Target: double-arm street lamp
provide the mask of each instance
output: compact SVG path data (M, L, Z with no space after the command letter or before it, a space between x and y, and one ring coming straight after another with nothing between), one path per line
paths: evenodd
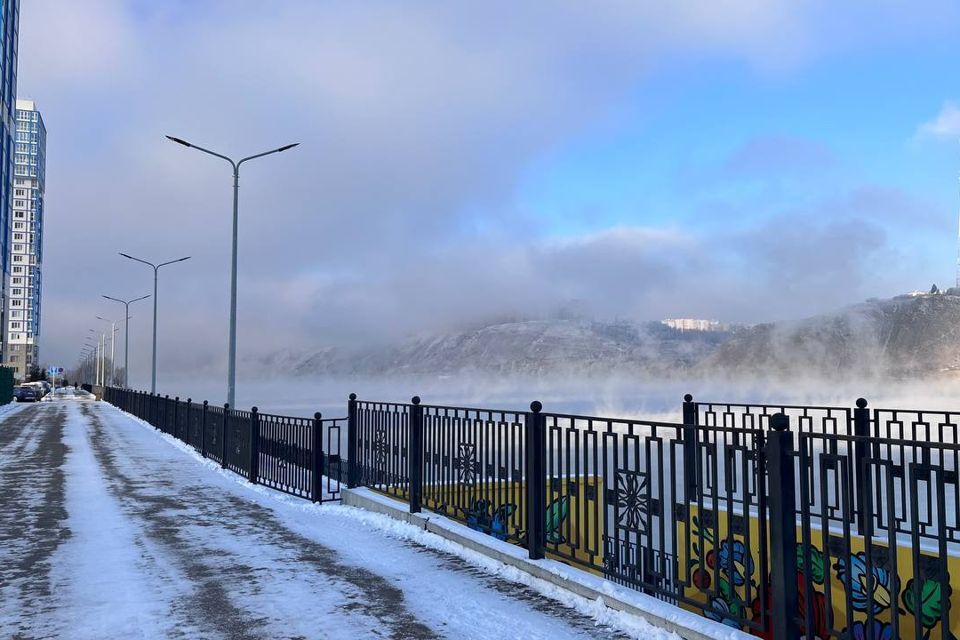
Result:
M158 272L161 267L184 261L189 260L190 256L180 258L157 264L120 252L121 256L152 267L154 271L153 318L152 368L151 387L151 392L156 393L157 361L157 316L158 294Z
M165 136L170 140L177 143L225 160L231 164L233 171L233 232L231 274L231 299L228 356L228 385L227 402L231 407L235 407L236 351L236 316L237 294L237 262L239 171L241 165L247 161L288 150L299 145L299 143L290 144L268 151L243 158L236 162L229 157L190 143L182 139L170 136Z
M125 306L125 311L124 315L125 321L125 350L124 383L124 388L129 388L128 380L129 378L129 321L130 317L129 310L129 305L137 301L143 300L150 297L150 294L129 300L124 300L103 295L105 299L121 303Z

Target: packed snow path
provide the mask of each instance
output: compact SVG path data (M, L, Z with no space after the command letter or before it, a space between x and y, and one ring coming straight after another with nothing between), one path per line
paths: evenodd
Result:
M169 442L160 434L106 404L74 398L0 410L0 638L351 638L612 638L624 635L526 587L473 567L460 558L393 535L374 517L340 505L318 507L244 485ZM669 637L656 630L648 637Z

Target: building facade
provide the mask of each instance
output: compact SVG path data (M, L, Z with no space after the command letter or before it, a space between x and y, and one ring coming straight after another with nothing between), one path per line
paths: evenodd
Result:
M662 319L661 324L680 331L696 331L709 332L714 331L718 332L727 330L727 326L716 320L700 319L682 318Z
M32 101L17 100L13 180L13 196L10 238L10 251L9 280L7 288L7 317L5 323L5 338L4 363L13 369L15 378L23 381L33 367L39 366L39 342L41 323L42 259L44 208L46 131L41 114Z
M15 130L18 44L20 0L0 0L0 328L0 360L6 364L6 335L8 308L8 289L11 263L10 240L12 209L14 138Z

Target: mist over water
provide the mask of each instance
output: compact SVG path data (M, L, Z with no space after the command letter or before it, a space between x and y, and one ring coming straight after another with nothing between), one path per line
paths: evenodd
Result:
M901 380L853 380L827 383L799 378L794 381L680 379L659 381L622 378L530 378L459 375L446 377L409 376L366 378L299 377L238 380L236 394L239 408L258 407L261 412L306 417L319 410L325 417L345 417L348 395L355 392L360 399L408 403L413 395L419 395L424 404L447 405L523 411L535 400L540 400L547 412L680 422L683 395L690 393L700 402L814 405L852 407L858 397L866 397L871 407L884 408L960 411L960 379ZM168 380L160 379L157 389L163 394L221 405L226 395L225 375L222 379L180 377Z

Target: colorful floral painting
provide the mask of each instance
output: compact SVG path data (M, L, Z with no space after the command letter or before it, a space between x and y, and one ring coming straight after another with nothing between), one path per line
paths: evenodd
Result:
M899 579L895 579L888 560L889 552L874 543L876 561L868 563L860 538L851 539L852 553L845 557L827 556L822 549L823 537L816 531L808 550L799 542L796 547L798 615L801 636L826 640L837 637L853 640L931 640L942 637L954 639L957 635L943 632L944 602L949 609L952 592L949 574L944 582L931 577L916 579L911 575L914 565L909 547L897 548ZM700 612L706 617L762 638L772 638L769 608L772 599L769 576L765 580L759 575L756 552L747 546L742 525L731 542L727 536L726 515L710 513L709 527L696 515L691 514L690 554L685 561L689 569L690 583L685 595L703 602ZM750 541L759 537L755 521L750 521ZM853 622L848 628L846 606L853 610ZM960 560L950 557L947 568L955 569ZM893 626L892 611L897 610L899 631ZM743 602L749 586L752 601ZM831 602L826 597L828 580L830 584ZM761 605L760 589L767 591ZM686 539L681 528L677 539ZM928 561L935 557L924 553ZM920 634L914 633L919 622Z
M852 605L855 611L864 612L871 610L873 614L877 614L891 607L891 581L889 571L875 562L869 572L868 571L865 552L859 552L848 559L840 558L835 566L838 579L850 593Z
M468 527L488 534L500 540L505 540L509 539L508 525L510 516L515 512L516 506L509 503L502 504L494 509L492 503L486 500L482 499L474 502L472 507L467 510L460 509L463 513Z

